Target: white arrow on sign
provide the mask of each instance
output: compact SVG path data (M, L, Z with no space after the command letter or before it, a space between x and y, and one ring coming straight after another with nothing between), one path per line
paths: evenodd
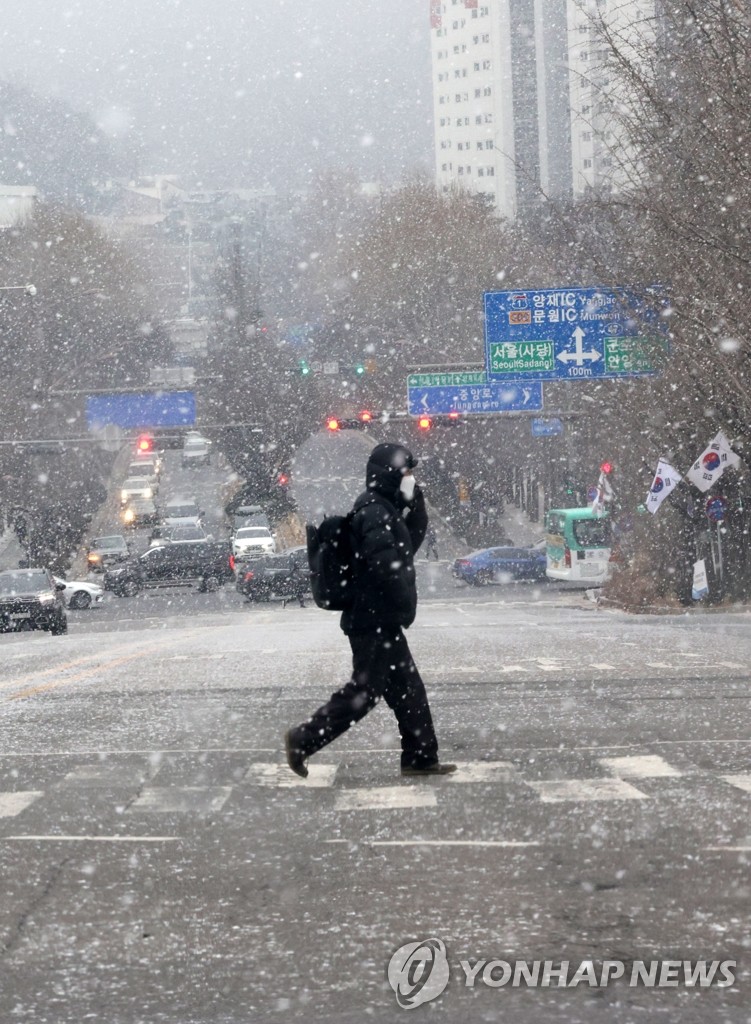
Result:
M565 363L575 362L577 366L582 366L585 360L589 360L595 362L601 358L601 353L594 349L585 352L583 349L583 341L585 334L581 327L577 327L571 335L575 342L575 347L574 351L564 351L558 354L557 359Z

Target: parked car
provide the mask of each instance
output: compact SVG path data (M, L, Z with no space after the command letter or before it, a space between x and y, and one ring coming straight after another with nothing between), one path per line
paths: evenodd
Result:
M268 528L261 526L244 526L234 532L232 539L232 551L236 558L244 560L257 558L263 555L273 554L276 549L274 537Z
M132 498L123 511L122 517L125 525L132 528L151 525L155 524L159 518L159 513L152 499L146 498Z
M127 560L130 556L130 547L124 536L118 534L93 538L87 554L87 561L90 569L94 571L104 571L108 566Z
M121 489L121 504L125 505L133 498L153 499L155 491L149 479L141 477L132 477L126 479L123 483Z
M182 465L185 466L209 465L211 461L211 441L197 434L189 434L185 439L182 452Z
M195 542L207 542L213 540L213 536L205 531L202 526L167 527L158 525L153 528L150 538L150 547L157 547L165 544Z
M46 630L56 636L67 632L67 616L62 595L63 585L57 584L47 568L27 568L0 572L0 632L24 631L34 629Z
M185 498L178 498L170 501L161 508L160 525L167 527L200 526L205 515L199 508L193 499Z
M61 591L64 603L68 608L81 610L90 608L93 603L101 603L104 597L104 589L100 586L83 581L68 581L61 577L54 577L55 583L63 586Z
M237 566L236 590L251 601L268 601L274 598L284 598L297 597L299 593L307 593L310 589L310 575L306 546L286 550L276 554L263 556L249 563Z
M169 544L151 548L140 556L111 569L105 574L104 587L118 596L134 596L142 590L168 587L195 586L202 591L214 591L227 582L234 579L234 560L228 543L208 542Z
M472 585L480 585L524 580L545 581L547 561L544 542L525 547L501 546L479 550L455 560L452 567L452 575L457 579Z

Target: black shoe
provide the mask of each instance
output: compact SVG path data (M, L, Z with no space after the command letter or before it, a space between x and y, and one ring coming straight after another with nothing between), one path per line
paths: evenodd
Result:
M288 730L285 734L284 738L287 761L289 767L295 774L302 778L308 778L308 771L301 751L292 745L292 730Z
M402 776L414 776L447 775L457 771L457 764L436 762L436 763L424 766L409 766L400 768Z

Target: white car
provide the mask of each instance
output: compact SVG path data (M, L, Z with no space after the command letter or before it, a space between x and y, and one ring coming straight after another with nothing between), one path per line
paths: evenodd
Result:
M135 479L148 480L155 492L158 488L159 471L157 465L153 459L134 461L129 464L127 472L128 479Z
M68 581L60 577L54 577L56 583L64 587L62 594L63 600L67 607L74 609L87 609L94 603L100 603L104 597L104 591L101 586L83 581Z
M271 532L268 528L260 526L249 526L239 528L232 537L232 552L235 557L242 560L246 560L260 557L264 555L274 554L276 550L275 540Z
M202 526L204 513L192 499L176 499L167 503L162 510L159 524L164 527Z
M121 504L126 505L133 498L141 498L150 500L154 498L154 489L149 478L144 478L132 477L126 479L122 485L121 492Z
M182 454L182 466L209 465L211 461L211 453L210 451L211 441L199 435L188 435L185 439Z

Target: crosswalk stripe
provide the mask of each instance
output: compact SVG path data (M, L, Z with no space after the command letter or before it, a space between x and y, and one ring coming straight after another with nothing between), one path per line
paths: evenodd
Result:
M327 788L333 786L339 765L317 764L308 765L308 777L304 779L297 776L285 765L274 763L255 763L250 765L244 777L244 781L253 785L284 788L295 788L299 786L311 788Z
M737 788L747 793L751 793L751 773L742 773L738 774L729 774L721 776L724 781Z
M660 756L654 755L635 755L611 758L599 758L599 763L617 777L622 778L644 778L681 777L683 773L674 768Z
M427 807L434 807L438 804L434 789L404 786L394 787L368 788L360 788L343 790L336 796L335 809L341 811L376 809L393 809Z
M139 811L167 813L210 813L219 811L232 793L232 786L222 786L218 787L148 787L128 808L128 812Z
M0 793L0 818L7 817L14 817L19 814L28 807L36 800L44 795L44 791L16 791L14 792L4 792Z
M648 799L647 795L623 780L617 779L579 779L532 782L528 783L539 795L542 802L565 802Z
M456 772L444 778L454 784L459 783L478 783L511 781L517 774L515 766L508 762L498 761L500 762L458 762Z

